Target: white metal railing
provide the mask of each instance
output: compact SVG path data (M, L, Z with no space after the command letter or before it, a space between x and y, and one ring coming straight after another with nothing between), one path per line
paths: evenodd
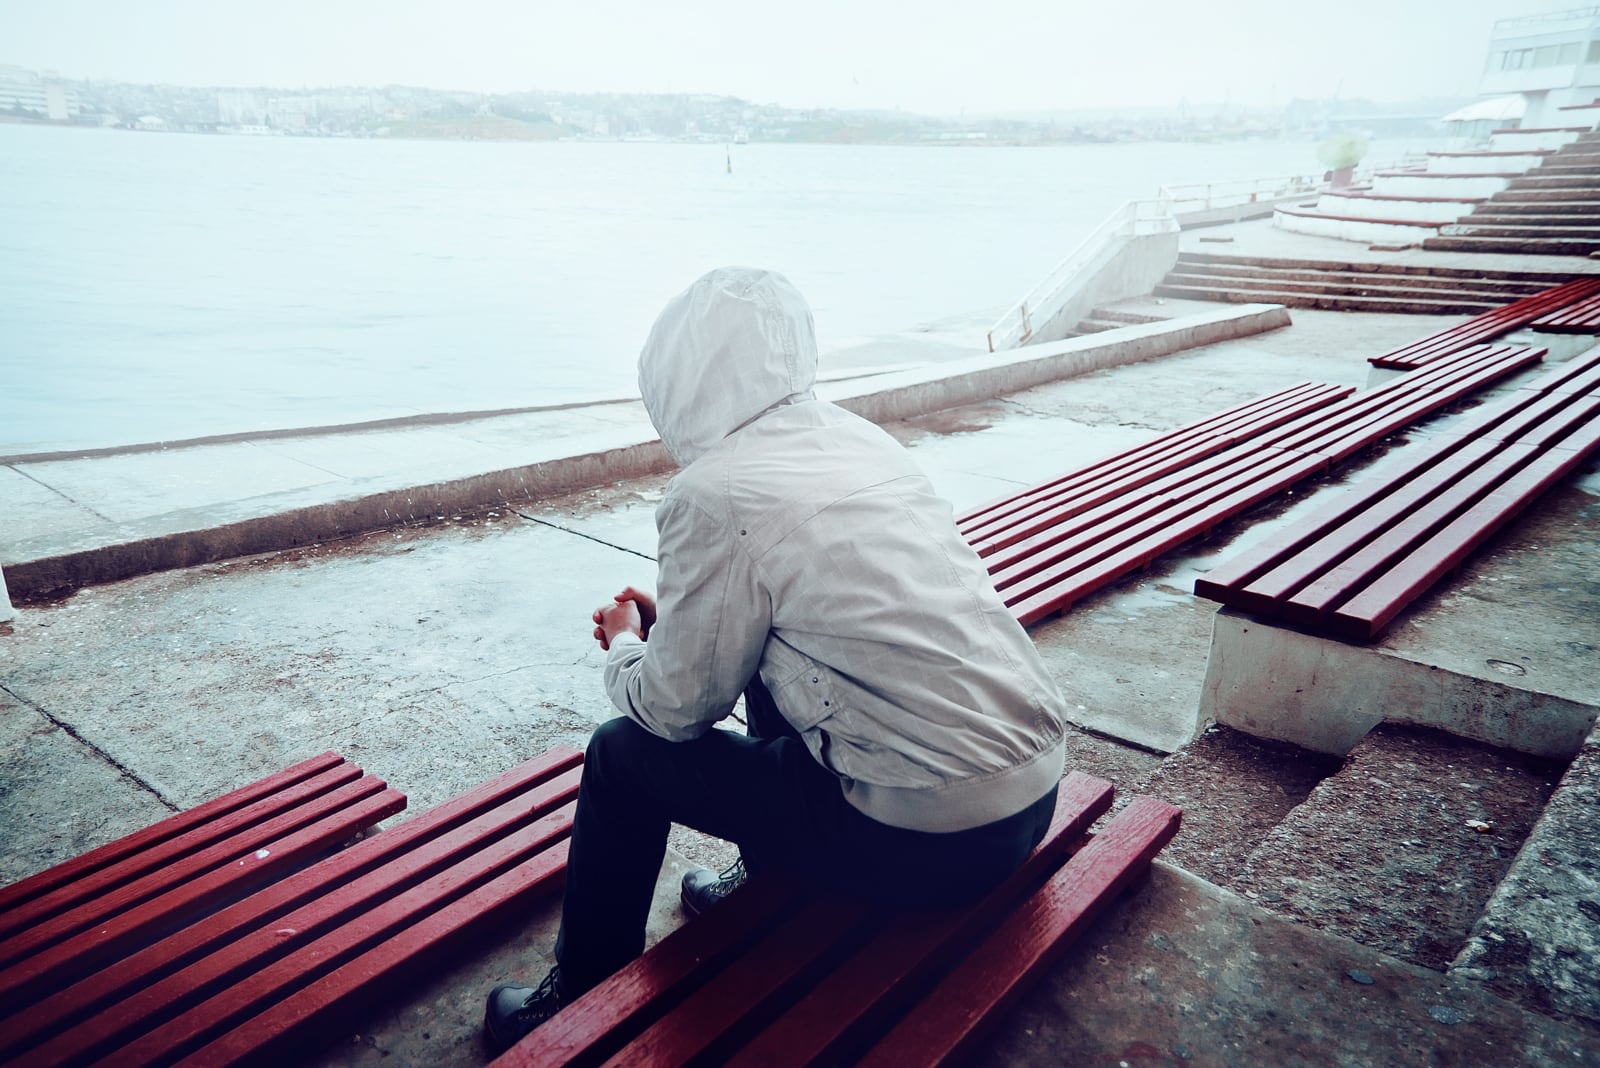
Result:
M1243 205L1304 194L1319 188L1319 179L1303 175L1162 186L1158 197L1168 204L1174 215Z
M1026 342L1033 334L1035 317L1041 315L1047 323L1070 293L1074 292L1098 271L1107 252L1134 237L1176 231L1179 225L1164 200L1130 200L1115 209L1107 219L1054 267L1048 275L996 321L987 334L989 351L994 352Z

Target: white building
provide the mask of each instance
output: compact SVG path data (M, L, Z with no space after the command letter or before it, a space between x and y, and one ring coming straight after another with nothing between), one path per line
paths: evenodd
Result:
M1594 103L1600 96L1600 5L1567 10L1500 20L1493 26L1480 93L1488 97L1520 93L1526 102L1521 122L1524 128L1572 126L1570 111L1564 114L1561 109Z
M66 121L79 114L80 108L77 92L63 86L54 72L39 73L16 66L0 65L0 112L18 110L55 121Z

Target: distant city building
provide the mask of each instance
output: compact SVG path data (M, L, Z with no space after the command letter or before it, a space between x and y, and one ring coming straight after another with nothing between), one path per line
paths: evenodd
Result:
M1558 127L1573 124L1562 116L1561 108L1592 104L1600 95L1600 5L1500 20L1492 28L1488 57L1479 92L1487 97L1520 94L1525 102L1521 125L1526 128Z
M59 78L52 72L36 72L15 66L0 65L0 113L20 113L56 121L68 121L78 115L80 110L78 94L62 85Z

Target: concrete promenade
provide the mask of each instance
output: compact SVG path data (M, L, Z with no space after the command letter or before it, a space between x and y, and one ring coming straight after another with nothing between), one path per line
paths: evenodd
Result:
M654 584L653 506L671 471L638 404L614 404L464 420L78 456L6 458L0 469L0 564L18 608L0 628L0 883L12 881L323 750L334 749L406 792L414 815L559 742L578 746L610 714L588 612L626 584ZM1152 879L1093 929L996 1033L982 1063L1190 1065L1600 1064L1600 1023L1569 1012L1541 1011L1468 975L1428 967L1286 917L1174 865L1160 864ZM823 386L822 392L880 421L907 446L959 511L1297 381L1366 385L1366 358L1459 320L1141 300L1123 306L1178 319L992 357L981 353ZM1074 730L1069 764L1127 786L1143 780L1200 730L1215 605L1192 597L1193 578L1384 460L1374 454L1257 509L1031 631L1067 697ZM1600 706L1599 472L1593 462L1404 617L1373 653L1490 679L1507 678L1577 705ZM467 1065L484 1063L477 1034L484 992L499 980L542 976L555 935L554 900L498 945L460 963L385 1012L349 1021L349 1038L316 1064ZM1335 258L1348 246L1244 224L1184 235L1184 244L1210 251ZM680 831L663 873L653 936L680 923L671 894L684 867L729 860L727 845ZM1584 261L1494 257L1497 268L1600 271ZM1574 983L1600 984L1596 956L1579 945ZM1594 864L1593 840L1576 846L1581 864ZM1416 432L1448 426L1450 412Z

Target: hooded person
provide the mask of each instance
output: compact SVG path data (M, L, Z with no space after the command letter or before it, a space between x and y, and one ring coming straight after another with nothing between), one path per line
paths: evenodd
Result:
M490 1044L504 1048L642 951L649 904L674 821L737 844L742 860L720 876L703 870L684 876L683 905L696 914L739 886L747 871L806 880L909 905L953 904L979 897L1017 867L1047 829L1065 759L1062 699L1031 641L1000 600L977 554L958 534L952 512L898 442L873 424L813 395L817 359L811 311L788 280L770 271L730 267L711 271L667 304L639 356L639 387L652 422L680 468L658 505L658 594L627 589L593 615L595 637L606 651L604 686L621 715L596 729L588 749L569 855L556 966L540 987L497 986L485 1011ZM747 734L714 728L743 696Z

